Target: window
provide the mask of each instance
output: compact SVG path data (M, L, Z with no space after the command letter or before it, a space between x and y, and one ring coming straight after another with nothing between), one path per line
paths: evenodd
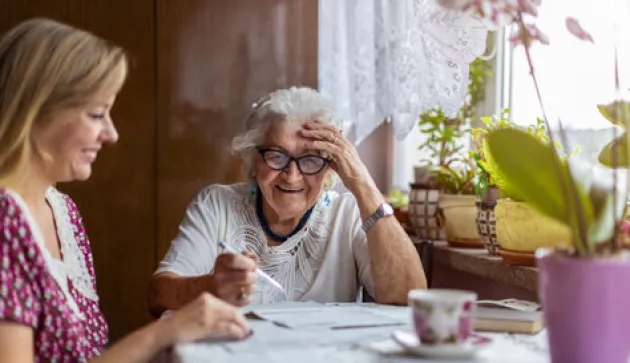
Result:
M630 82L630 3L626 0L552 0L542 2L536 24L550 39L550 45L535 44L532 48L532 58L541 89L543 100L552 129L557 128L559 118L566 131L569 149L579 145L581 157L595 161L599 152L613 137L612 125L597 111L597 104L608 103L617 98L614 75L614 46L616 41L618 49L620 83L626 97ZM512 49L504 36L507 51L503 60L503 107L510 107L514 122L524 125L532 124L542 114L529 71L525 53L522 47ZM594 38L595 44L578 40L567 31L564 20L569 15L579 20L582 25ZM615 24L617 29L615 37Z
M552 129L556 129L560 117L567 136L570 150L579 145L579 156L595 162L600 151L613 137L613 126L598 113L597 104L608 103L617 98L614 77L614 45L617 44L620 83L624 98L630 99L630 0L543 0L536 24L550 39L550 45L535 44L532 48L533 62L541 88L543 100ZM510 108L513 121L521 125L535 124L536 118L542 116L523 48L519 47L514 48L508 43L509 27L496 34L497 51L494 74L498 78L486 81L486 100L480 108L482 115L498 114L502 108ZM393 187L408 189L408 184L413 181L413 166L418 165L425 153L417 148L424 138L415 128L404 141L395 143L393 170ZM593 36L595 44L577 39L566 30L565 20L568 15L579 20L584 29Z

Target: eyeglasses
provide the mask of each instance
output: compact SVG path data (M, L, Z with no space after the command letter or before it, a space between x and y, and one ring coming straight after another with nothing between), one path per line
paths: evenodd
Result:
M321 156L315 155L307 155L298 157L294 157L284 152L273 149L258 149L266 165L273 170L284 170L289 167L291 162L295 161L299 171L304 175L313 175L318 173L324 169L330 162L330 160Z

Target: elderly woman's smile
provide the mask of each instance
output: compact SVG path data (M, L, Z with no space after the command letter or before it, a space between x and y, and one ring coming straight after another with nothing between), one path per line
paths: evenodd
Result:
M297 224L302 215L314 205L318 198L325 182L330 176L330 172L326 166L326 160L316 152L305 147L308 141L300 133L301 126L284 122L272 122L267 129L263 140L258 148L259 154L254 163L254 176L263 197L263 209L265 216L270 222L277 221L288 221L286 228L292 228L291 224Z
M276 188L285 193L294 194L302 192L306 189L302 188L300 188L287 186L277 185Z

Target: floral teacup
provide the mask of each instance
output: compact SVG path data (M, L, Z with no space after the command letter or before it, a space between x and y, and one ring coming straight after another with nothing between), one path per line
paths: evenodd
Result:
M427 290L411 290L408 295L408 303L411 308L413 321L416 333L421 343L430 345L447 344L460 344L467 341L473 330L475 302L477 298L476 293L462 290L435 289Z

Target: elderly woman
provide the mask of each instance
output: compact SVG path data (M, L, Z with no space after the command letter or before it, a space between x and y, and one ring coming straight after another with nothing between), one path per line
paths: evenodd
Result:
M341 123L336 116L331 103L313 89L296 87L273 92L256 103L246 122L246 131L233 140L232 150L241 157L249 184L211 185L202 190L189 205L178 234L152 280L149 292L150 307L154 314L181 306L205 290L239 307L251 303L285 301L354 302L361 286L380 303L406 304L408 290L426 287L426 281L419 257L407 234L392 214L392 209L384 200L353 146L338 129ZM284 287L285 293L260 279L251 268L254 263ZM330 190L338 177L350 192L338 195ZM220 241L229 249L223 250Z
M93 164L102 145L116 142L119 137L109 114L126 76L127 62L124 51L89 33L50 20L34 19L18 25L0 40L0 362L22 363L45 362L146 362L170 345L218 335L241 338L250 333L245 320L235 307L205 293L190 296L190 303L168 317L142 328L104 351L108 341L108 329L99 307L91 249L81 217L73 200L53 187L59 182L87 180L91 174Z

